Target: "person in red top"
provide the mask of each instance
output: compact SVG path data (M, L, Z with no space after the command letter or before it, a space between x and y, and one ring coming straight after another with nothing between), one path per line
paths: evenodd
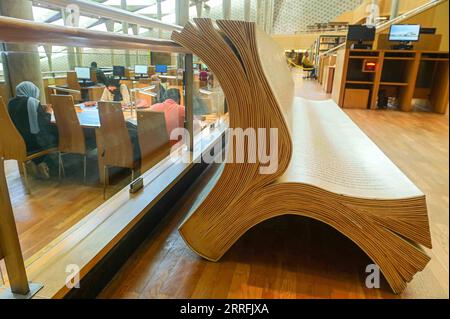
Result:
M199 80L202 81L207 81L208 79L208 70L206 69L202 70L199 73Z
M167 130L170 138L171 131L177 128L184 128L185 114L185 106L179 105L181 98L179 89L171 88L166 91L165 98L164 102L155 104L150 107L150 111L164 112Z

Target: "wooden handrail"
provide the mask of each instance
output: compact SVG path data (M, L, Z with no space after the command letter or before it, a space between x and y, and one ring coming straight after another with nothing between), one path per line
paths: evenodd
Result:
M125 49L144 49L153 51L179 53L188 53L190 52L173 41L169 40L148 38L144 37L97 31L82 28L66 27L2 16L0 16L0 42L17 43L52 44L66 46L74 46L98 48Z
M16 226L9 195L4 168L4 159L0 153L0 237L0 246L1 248L0 259L4 258L7 270L8 278L12 293L27 295L30 290L21 250ZM0 104L4 103L0 99ZM4 107L2 104L0 107Z

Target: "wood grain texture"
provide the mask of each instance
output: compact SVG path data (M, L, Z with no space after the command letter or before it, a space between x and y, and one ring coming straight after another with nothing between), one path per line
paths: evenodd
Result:
M223 257L219 263L212 263L192 253L183 241L177 229L184 219L187 212L206 196L221 173L220 167L214 166L193 185L161 226L134 254L98 297L103 298L449 298L448 268L448 227L449 223L448 206L448 169L449 142L448 116L418 112L413 113L348 109L346 113L420 189L426 193L433 241L433 250L426 249L431 258L429 265L411 281L401 295L394 295L386 281L382 280L380 289L369 289L365 287L365 267L372 262L357 245L329 226L309 218L287 215L265 221L249 230ZM296 87L296 95L317 100L328 99L317 82L303 79L301 70L293 70Z
M97 141L99 147L100 144L103 150L99 151L99 156L103 156L103 165L127 168L134 168L133 151L132 143L127 129L121 104L118 102L98 102L99 117L101 126L98 130L102 136L101 142Z
M181 236L196 253L212 261L217 261L250 229L263 221L286 214L294 214L313 218L331 226L353 241L378 265L395 293L403 291L416 273L424 269L430 258L414 242L431 248L431 242L425 196L359 129L332 101L314 102L294 97L294 85L283 54L270 38L253 23L223 20L217 21L217 27L208 19L195 19L195 25L188 23L182 32L173 32L172 39L191 50L209 66L222 85L229 107L231 128L277 129L278 139L276 144L266 136L257 137L256 145L244 143L245 155L256 149L260 153L264 144L276 149L278 165L272 173L262 174L263 163L258 159L254 162L247 158L243 163L227 162L220 177L205 199L194 208L179 229ZM231 141L227 153L228 159L233 158L238 146Z
M73 97L69 95L51 95L50 98L58 130L59 142L59 151L69 153L85 154L86 152L85 136L76 113L74 104Z
M147 111L137 111L137 122L138 126L137 131L140 149L141 151L141 171L144 172L155 165L157 163L163 158L169 155L170 151L170 142L166 127L165 117L163 112L156 112L145 110Z
M6 159L15 159L19 161L23 161L26 159L27 155L25 143L22 137L19 132L16 128L10 117L5 103L4 102L2 97L0 97L0 143L1 157L4 157Z

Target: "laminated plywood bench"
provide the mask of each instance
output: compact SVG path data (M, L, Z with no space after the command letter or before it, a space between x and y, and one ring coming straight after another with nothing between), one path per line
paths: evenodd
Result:
M269 37L252 23L226 20L214 23L208 19L196 19L194 24L187 24L182 32L173 32L172 39L191 50L209 66L221 84L227 99L231 128L252 128L277 129L278 137L276 145L268 136L259 136L257 144L264 142L275 148L278 155L277 169L269 174L262 174L260 169L265 164L258 161L226 162L221 175L205 199L191 211L179 230L186 243L198 254L215 262L248 230L267 219L286 214L295 214L309 217L330 225L357 244L380 268L395 293L400 293L417 272L422 270L430 259L419 246L431 247L431 241L425 196L332 101L311 101L294 97L294 85L283 54ZM236 144L230 139L227 156L236 155ZM247 150L251 148L251 144L244 144Z

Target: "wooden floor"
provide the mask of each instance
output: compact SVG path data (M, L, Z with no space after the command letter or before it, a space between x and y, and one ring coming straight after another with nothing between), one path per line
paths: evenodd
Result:
M448 116L422 113L406 113L386 111L346 110L347 113L427 196L434 250L428 252L432 258L425 270L417 275L401 296L393 295L383 279L380 289L365 289L365 268L371 261L355 244L330 227L310 219L293 216L285 216L270 220L252 229L236 243L218 263L209 262L199 257L190 250L179 235L176 229L189 209L209 188L208 182L217 172L217 167L213 167L206 172L168 215L167 219L148 240L144 242L100 295L99 298L399 298L449 298L448 244L449 216ZM301 80L301 75L296 72L296 95L312 99L323 99L328 98L313 80Z
M75 158L72 168L79 169L71 172L66 169L67 177L60 182L54 177L48 181L30 178L31 194L26 194L23 179L20 175L16 161L11 160L5 162L5 171L15 218L24 259L27 259L40 250L44 248L87 215L94 209L103 203L103 186L98 182L97 163L93 160L88 161L87 169L88 183L84 185L82 179L82 162L77 163ZM108 187L107 193L109 197L129 181L129 176L124 176L123 179Z

